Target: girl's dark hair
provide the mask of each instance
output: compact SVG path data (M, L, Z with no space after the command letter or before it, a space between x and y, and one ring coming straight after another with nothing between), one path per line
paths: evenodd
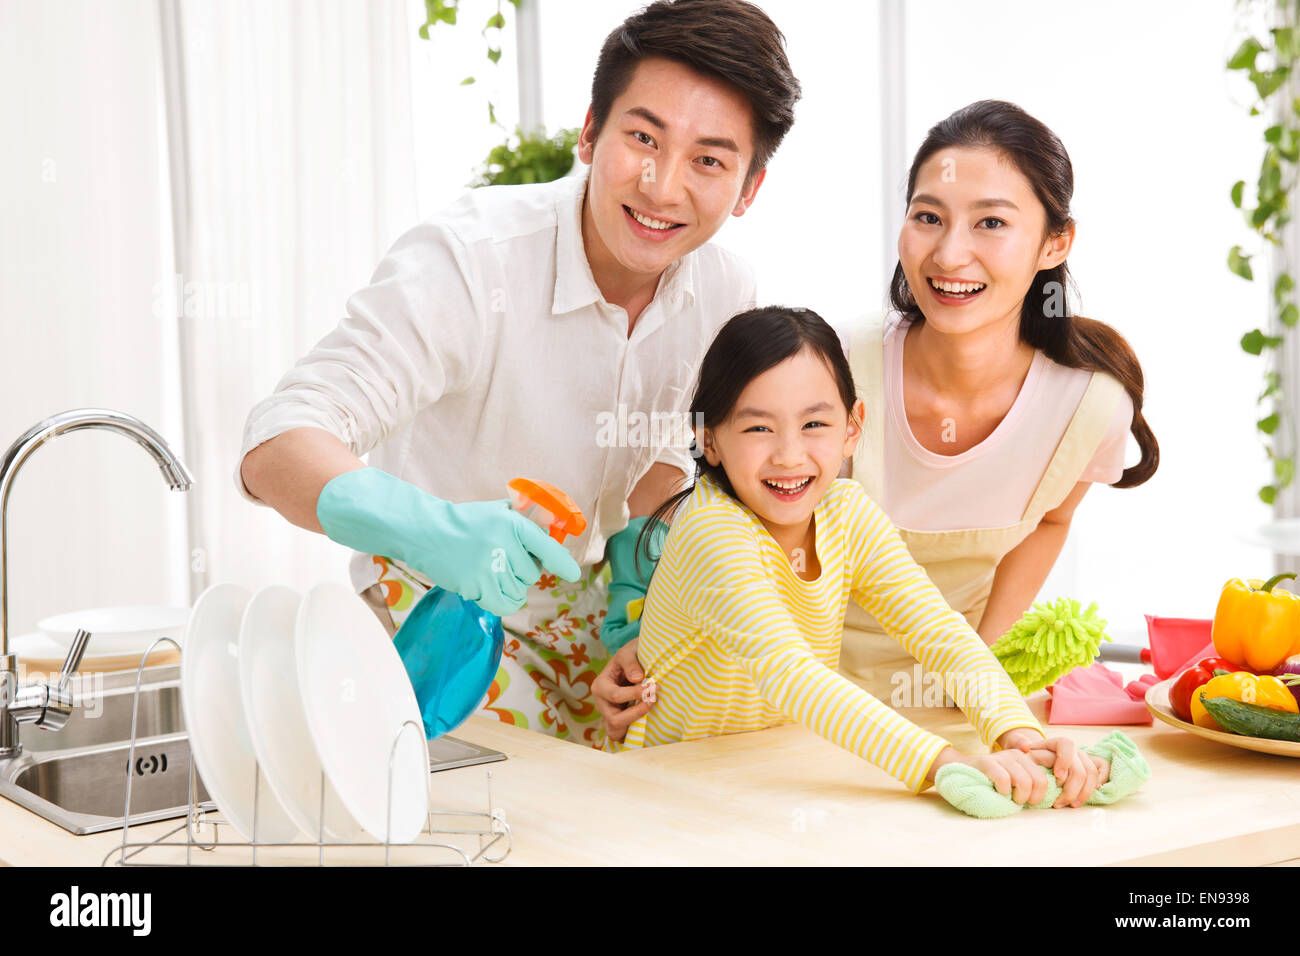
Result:
M808 349L828 365L847 413L851 416L857 398L850 368L837 333L816 312L798 307L766 306L737 314L720 329L703 359L690 409L692 425L716 429L729 419L743 390L762 373ZM722 465L711 465L694 439L690 448L696 464L695 478L656 509L640 532L635 550L638 566L642 552L653 557L644 542L659 520L668 521L680 502L692 493L695 482L707 474L731 497L737 497Z
M650 56L670 59L734 86L747 98L752 111L754 151L746 177L746 182L763 169L794 122L794 105L802 93L785 53L784 36L764 10L744 0L658 0L629 17L609 34L601 49L592 81L591 96L593 136L599 136L615 100L626 90L639 63Z
M1099 321L1071 314L1066 291L1072 283L1066 263L1037 273L1024 299L1020 317L1019 338L1062 366L1109 373L1123 385L1132 400L1134 415L1131 429L1141 451L1140 461L1125 470L1113 487L1126 488L1142 484L1156 472L1159 460L1159 446L1142 413L1144 377L1134 351L1116 330ZM1060 235L1074 223L1069 211L1073 188L1072 164L1062 142L1048 127L1012 103L984 99L960 109L931 128L914 159L909 172L906 202L910 204L920 168L935 152L952 147L991 148L1013 163L1029 182L1046 213L1046 237ZM890 286L891 305L911 321L924 321L899 262Z

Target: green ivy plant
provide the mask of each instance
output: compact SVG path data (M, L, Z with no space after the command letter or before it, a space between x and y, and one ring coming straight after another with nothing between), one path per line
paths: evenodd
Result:
M1247 223L1266 242L1284 253L1276 258L1281 264L1273 281L1272 314L1277 324L1269 323L1269 331L1256 327L1242 336L1241 348L1255 357L1280 348L1300 319L1293 276L1287 271L1283 228L1292 220L1291 197L1297 183L1297 168L1300 163L1300 97L1292 97L1294 85L1290 82L1300 63L1300 31L1296 25L1297 0L1279 0L1269 6L1284 25L1269 30L1266 37L1247 36L1227 62L1227 70L1243 72L1258 96L1249 113L1254 117L1269 109L1279 120L1264 131L1264 152L1253 194L1254 206L1245 205L1247 184L1243 179L1232 186L1230 197L1233 205L1244 212ZM1295 477L1295 458L1281 453L1275 441L1285 413L1281 375L1274 369L1264 375L1264 386L1258 400L1268 413L1255 422L1272 464L1272 480L1257 491L1262 502L1272 505L1278 492L1290 485ZM1247 280L1254 280L1251 258L1238 244L1228 252L1228 269Z
M574 150L580 130L572 128L561 130L551 137L541 134L530 134L516 129L515 144L508 141L492 149L478 172L476 180L469 185L474 187L503 184L511 185L549 182L561 178L569 172L574 163Z
M520 184L550 182L569 173L574 160L573 152L579 133L579 129L562 129L553 136L516 129L513 144L508 135L505 142L493 148L477 172L473 187L500 184ZM425 0L426 21L418 30L420 38L429 39L429 29L442 22L452 26L457 24L462 0ZM502 0L496 0L496 11L487 21L481 32L487 43L487 58L494 66L499 64L502 53L499 36L506 22L502 12ZM489 123L506 130L497 118L494 103L488 102ZM461 81L460 86L476 83L475 77L470 76ZM517 10L522 0L508 0Z
M419 27L418 33L422 39L429 40L429 29L442 22L454 27L457 23L461 0L425 0L426 14L426 22ZM497 0L495 13L490 16L481 31L487 45L487 58L494 66L499 63L502 53L500 45L500 32L505 26L506 22L502 10L502 0ZM489 122L494 125L501 125L496 118L494 103L488 101ZM468 76L461 81L460 86L473 85L476 81L475 76ZM507 0L517 8L521 0ZM489 31L496 31L493 35L489 37Z

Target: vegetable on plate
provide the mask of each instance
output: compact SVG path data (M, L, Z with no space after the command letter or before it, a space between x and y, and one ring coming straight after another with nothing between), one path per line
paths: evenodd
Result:
M1201 702L1202 706L1222 728L1239 735L1295 742L1300 742L1300 714L1224 697L1207 697Z
M1233 663L1258 673L1266 673L1274 670L1293 654L1300 654L1300 595L1275 587L1282 579L1295 579L1296 573L1286 572L1274 576L1266 581L1234 579L1224 585L1213 620L1211 638L1218 654Z
M1181 719L1188 722L1194 722L1191 707L1191 700L1193 692L1216 676L1242 670L1239 666L1222 658L1204 658L1184 670L1176 679L1169 692L1170 705L1175 714Z
M1192 692L1190 707L1194 725L1215 730L1225 730L1224 726L1217 721L1215 713L1207 708L1205 700L1214 698L1230 700L1284 713L1297 714L1300 710L1288 687L1277 677L1269 675L1256 675L1243 670L1214 677Z

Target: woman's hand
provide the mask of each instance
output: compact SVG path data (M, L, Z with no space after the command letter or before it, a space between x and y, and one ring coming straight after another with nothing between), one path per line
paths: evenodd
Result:
M1020 749L1028 754L1037 765L1051 768L1058 784L1062 787L1062 792L1053 806L1057 808L1069 805L1076 808L1082 806L1095 789L1109 778L1109 762L1086 753L1073 741L1063 736L1039 741L1031 745L1022 744Z
M643 701L641 683L645 676L636 654L638 642L634 639L617 651L592 684L592 696L596 707L604 722L607 736L611 740L622 741L630 724L649 712L654 703Z

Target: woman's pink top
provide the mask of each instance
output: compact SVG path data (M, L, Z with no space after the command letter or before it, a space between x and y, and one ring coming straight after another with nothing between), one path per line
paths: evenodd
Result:
M1020 391L1009 412L986 439L958 455L940 455L924 448L912 434L903 406L903 344L906 328L897 312L888 318L884 334L883 385L886 400L883 509L897 526L922 532L1005 526L1020 521L1090 381L1092 372L1060 366L1038 350ZM1121 477L1133 412L1131 398L1124 392L1114 418L1096 453L1077 480L1110 484Z

